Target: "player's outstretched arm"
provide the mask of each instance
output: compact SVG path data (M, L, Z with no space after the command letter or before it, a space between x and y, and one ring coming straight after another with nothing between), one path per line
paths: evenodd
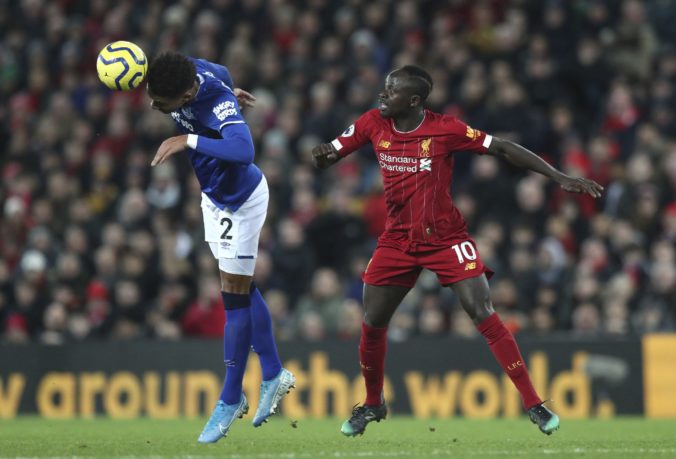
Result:
M326 169L340 160L340 156L339 156L337 151L331 143L327 143L325 144L320 144L313 148L312 152L313 162L315 166L320 169Z
M603 187L594 181L579 177L572 177L567 175L550 165L537 155L522 146L510 141L501 138L493 137L492 141L488 149L490 155L505 159L516 166L534 171L544 175L556 181L565 191L588 194L595 198L600 197Z
M252 163L254 158L254 147L250 132L246 124L242 123L225 125L221 131L222 139L214 139L194 134L175 136L164 141L160 146L150 166L159 165L171 156L188 148L224 161L246 165Z

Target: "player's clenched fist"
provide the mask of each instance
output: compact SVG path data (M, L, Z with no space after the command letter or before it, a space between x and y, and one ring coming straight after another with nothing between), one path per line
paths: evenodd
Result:
M329 143L324 143L317 146L313 148L312 153L314 165L319 168L322 169L326 168L338 161L340 158L334 146Z

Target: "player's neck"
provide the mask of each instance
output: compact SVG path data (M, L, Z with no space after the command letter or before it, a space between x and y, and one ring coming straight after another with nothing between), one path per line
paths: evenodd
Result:
M196 79L195 82L191 91L191 95L192 94L188 100L184 103L188 103L192 101L195 97L196 96L200 86L198 81Z
M425 113L423 109L414 112L409 115L393 118L393 123L394 127L398 132L405 133L413 131L417 129L422 123L425 117Z
M200 87L199 83L196 80L192 88L185 93L181 100L180 104L176 110L189 104L194 100L198 92Z

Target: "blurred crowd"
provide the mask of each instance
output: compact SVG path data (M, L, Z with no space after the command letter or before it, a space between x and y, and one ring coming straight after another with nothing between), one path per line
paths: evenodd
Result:
M95 75L96 54L108 41L127 40L137 43L150 57L169 48L227 65L236 83L257 96L256 107L244 111L256 143L256 159L271 188L270 210L262 235L255 280L268 301L280 340L352 339L359 334L362 314L360 277L384 224L385 213L378 164L368 147L324 173L312 168L309 150L318 143L332 139L363 112L372 107L388 70L410 62L425 67L435 79L429 108L465 119L472 127L519 142L568 173L590 177L606 187L602 200L563 192L543 177L521 171L491 157L457 152L453 197L465 216L485 262L497 273L491 282L494 305L515 333L626 334L676 330L676 27L676 2L660 0L419 0L306 0L192 0L135 2L131 0L0 0L0 316L0 341L57 343L85 339L213 337L222 335L223 314L216 263L203 239L199 188L184 154L162 167L148 167L159 143L175 133L171 118L151 109L143 89L125 93L106 90ZM477 333L449 289L439 287L435 276L423 271L417 286L405 299L390 327L390 339L449 334L471 337Z

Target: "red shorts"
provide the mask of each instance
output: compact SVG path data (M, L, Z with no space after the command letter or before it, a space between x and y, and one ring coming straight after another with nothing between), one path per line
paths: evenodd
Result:
M362 276L364 283L378 286L391 285L402 286L412 288L415 284L419 275L423 268L430 270L436 274L442 286L448 285L469 278L476 277L484 273L490 278L494 272L486 267L481 260L474 241L470 238L450 242L447 247L433 246L418 246L413 252L390 246L378 245Z

